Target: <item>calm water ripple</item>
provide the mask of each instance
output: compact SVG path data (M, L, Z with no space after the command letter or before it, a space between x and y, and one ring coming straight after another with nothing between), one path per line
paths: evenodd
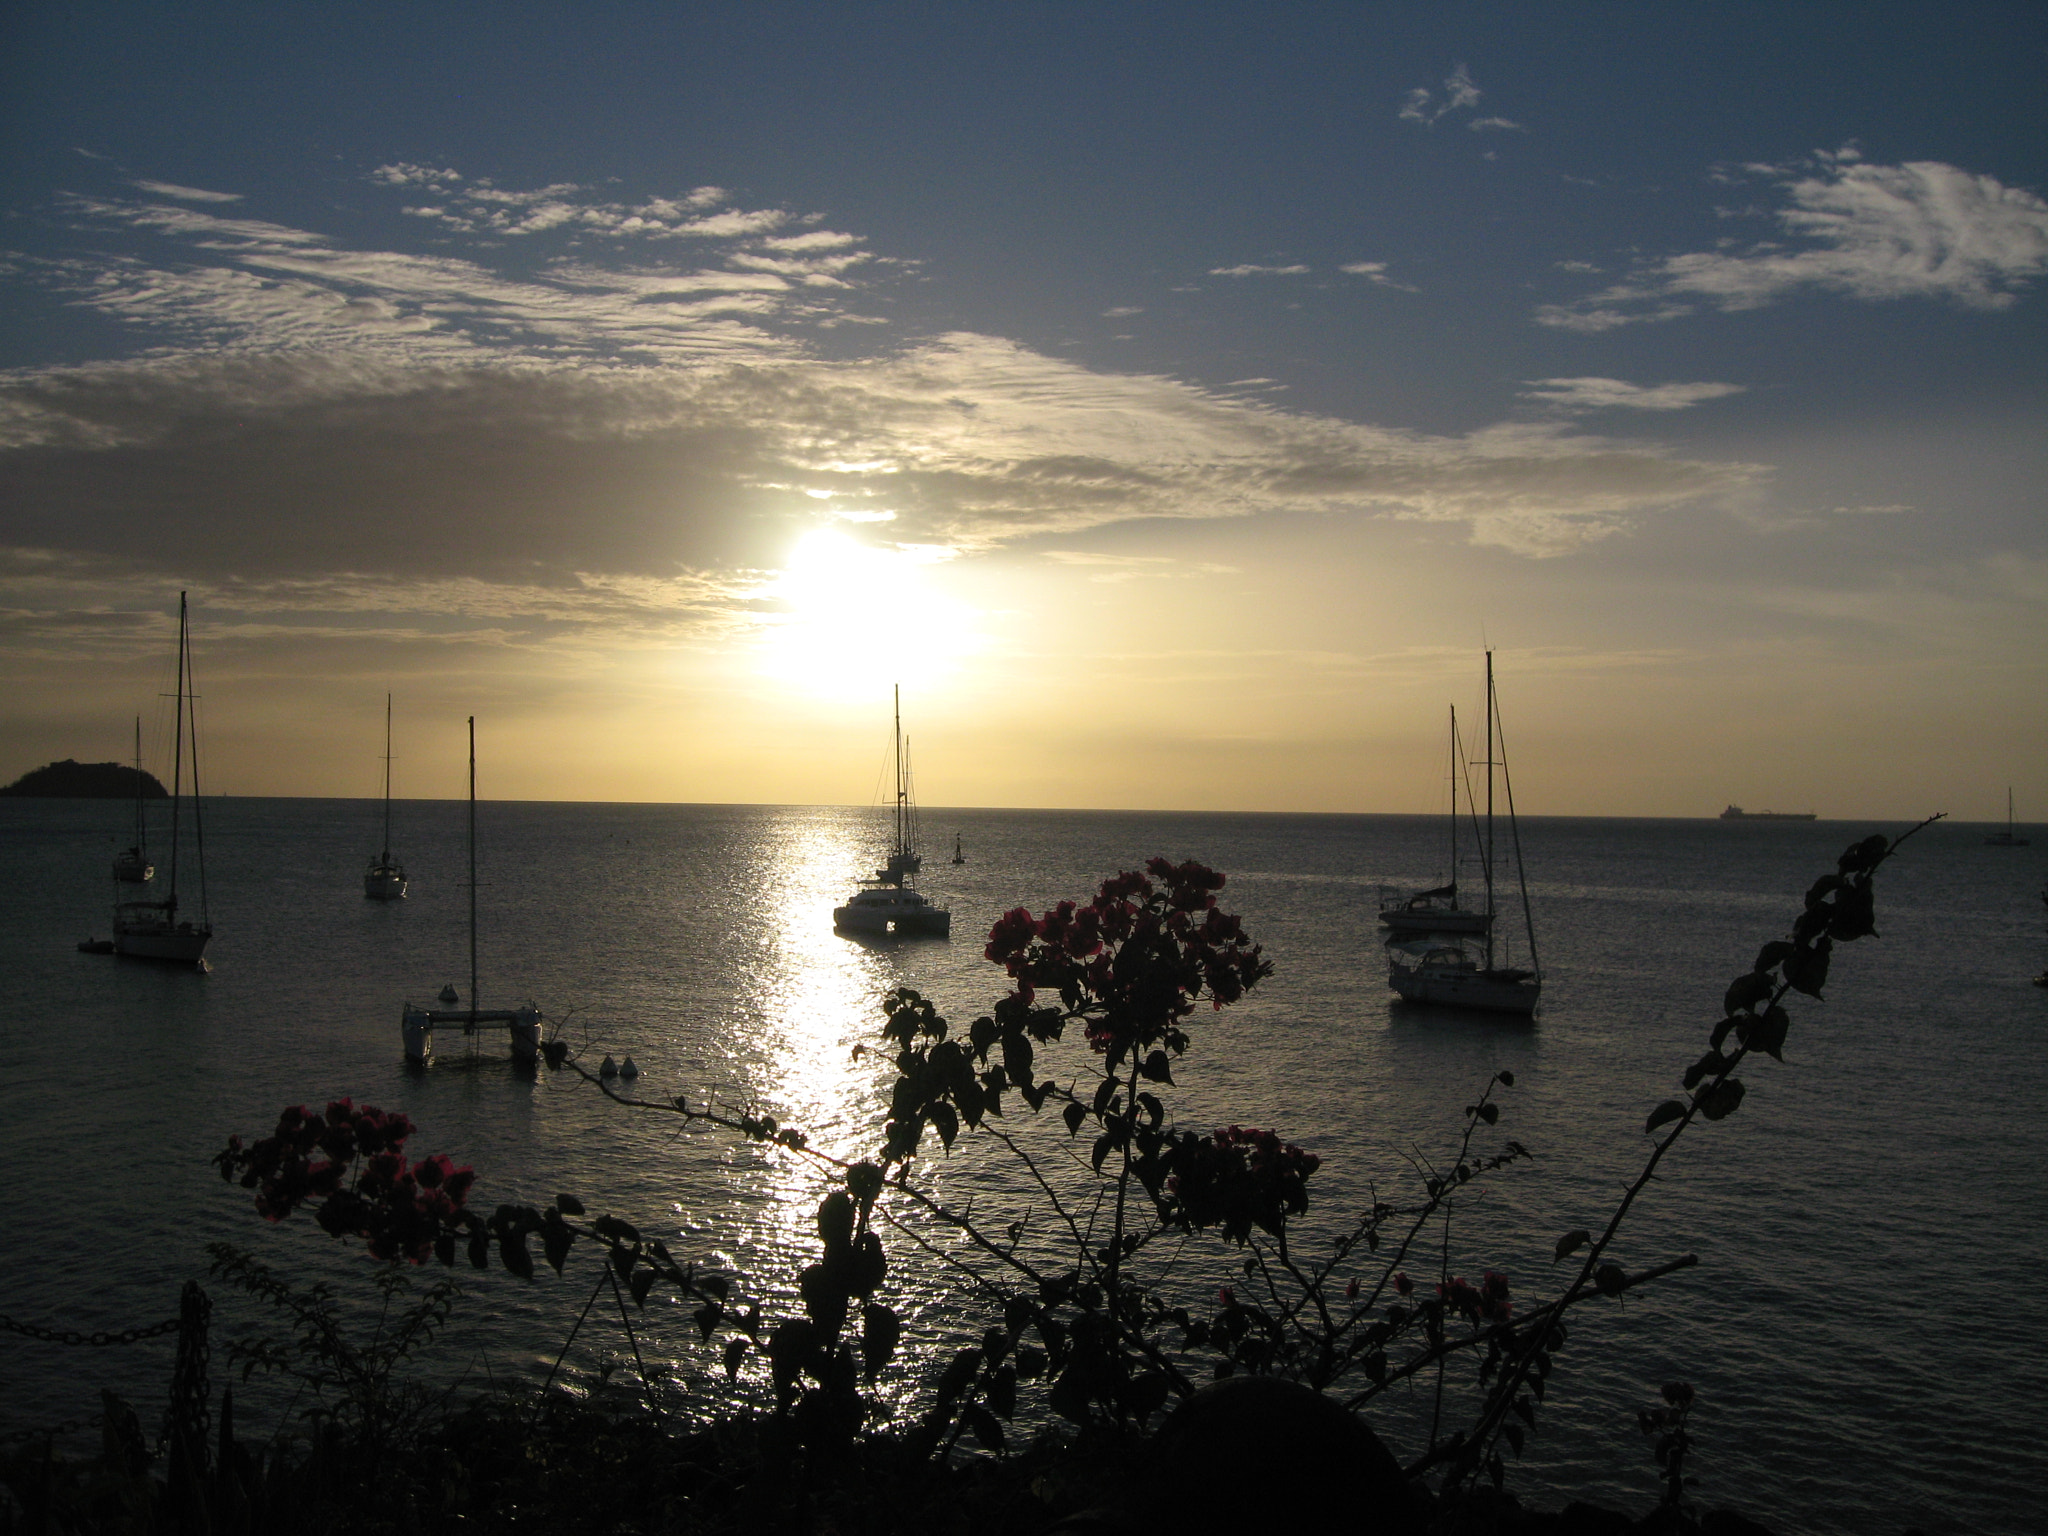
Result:
M1453 1240L1457 1268L1504 1267L1526 1298L1541 1294L1556 1234L1599 1221L1647 1150L1641 1120L1701 1050L1726 980L1789 921L1801 891L1864 826L1536 819L1523 825L1548 982L1534 1025L1436 1015L1391 1004L1370 920L1377 887L1436 878L1436 828L1422 818L928 811L935 846L961 831L971 863L933 866L924 885L955 911L955 940L863 945L832 934L829 915L882 847L877 814L840 808L489 804L480 809L483 1006L533 999L590 1055L634 1055L643 1091L760 1107L848 1154L876 1145L889 1069L871 1052L879 993L909 983L963 1025L1000 993L980 937L1000 910L1075 895L1153 853L1200 858L1231 874L1225 897L1277 961L1276 977L1237 1009L1199 1019L1179 1098L1190 1121L1271 1124L1324 1157L1312 1191L1330 1228L1454 1137L1461 1107L1493 1070L1514 1069L1500 1130L1535 1150ZM1579 1493L1639 1508L1655 1499L1655 1470L1633 1418L1667 1378L1693 1381L1701 1492L1793 1532L2016 1532L2030 1527L2048 1453L2024 1426L2048 1379L2048 1328L2027 1287L2043 1256L2043 1028L2042 851L1985 848L1975 827L1924 832L1883 875L1878 939L1842 952L1825 1004L1798 1007L1785 1065L1756 1068L1740 1114L1696 1133L1625 1232L1619 1257L1632 1268L1697 1251L1700 1267L1617 1305L1583 1309L1515 1484L1536 1499ZM442 1064L408 1075L399 1057L398 1010L466 973L462 806L401 804L394 839L415 880L411 900L383 907L359 896L376 811L359 802L225 800L208 817L216 970L202 977L75 953L74 940L107 927L106 861L125 837L118 806L0 800L0 897L11 986L0 1124L14 1195L0 1273L10 1315L66 1329L120 1329L161 1320L218 1238L360 1293L364 1267L303 1222L267 1229L206 1164L229 1132L266 1132L281 1105L347 1095L407 1111L422 1128L414 1147L476 1164L483 1203L577 1193L780 1295L809 1244L820 1180L800 1161L615 1109L558 1076L528 1082L444 1039ZM444 1345L447 1370L544 1373L588 1291L568 1279L473 1275ZM167 1342L91 1355L8 1338L4 1429L88 1415L102 1383L159 1404L170 1365ZM974 1317L944 1272L898 1241L891 1285L925 1354ZM998 1209L1024 1196L1013 1170L966 1151L926 1171L952 1198ZM654 1299L640 1339L687 1376L704 1368L686 1314ZM579 1337L573 1365L617 1363L626 1345L615 1324ZM1375 1422L1404 1442L1418 1405L1395 1402ZM231 1330L259 1323L215 1290Z

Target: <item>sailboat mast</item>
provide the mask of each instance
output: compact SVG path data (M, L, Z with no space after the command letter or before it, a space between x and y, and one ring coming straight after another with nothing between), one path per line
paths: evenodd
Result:
M1495 911L1494 878L1495 837L1494 832L1494 692L1492 654L1489 648L1485 653L1486 699L1486 831L1482 865L1485 884L1485 908L1488 919L1485 944L1486 968L1492 970L1494 963L1492 919Z
M182 787L187 619L187 593L180 591L179 635L176 669L176 701L174 711L174 777L171 816L171 850L166 910L174 912L176 904L179 846L179 813Z
M1457 794L1461 752L1458 737L1455 704L1450 705L1450 831L1448 883L1451 889L1451 902L1455 908L1457 899L1458 859L1457 821L1458 817Z
M907 851L906 830L907 797L903 770L903 742L900 717L900 684L892 686L894 706L893 735L895 773L895 838L896 850L899 854Z
M138 713L135 717L134 759L136 790L135 823L135 844L138 854L145 852L146 846L144 784L141 767L141 721Z
M379 863L388 867L390 863L391 767L392 695L387 693L386 751L384 755L384 807L382 850Z
M478 988L477 931L476 803L475 718L468 717L469 746L468 853L469 885L469 908L470 1010L473 1017L479 1007Z

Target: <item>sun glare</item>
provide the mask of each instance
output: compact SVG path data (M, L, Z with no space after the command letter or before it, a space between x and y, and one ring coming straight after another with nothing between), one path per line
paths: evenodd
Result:
M786 567L762 592L781 606L764 624L761 671L784 683L836 694L882 674L913 688L955 671L972 640L972 609L941 591L930 577L935 563L927 552L868 543L837 528L819 528L805 535L792 550Z

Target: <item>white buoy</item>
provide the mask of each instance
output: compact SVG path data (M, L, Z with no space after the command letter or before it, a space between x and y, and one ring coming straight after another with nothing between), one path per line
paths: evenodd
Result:
M609 1079L618 1075L618 1069L611 1056L607 1054L603 1059L599 1071L600 1079Z
M625 1079L637 1079L640 1070L629 1055L623 1062L619 1069L621 1077Z

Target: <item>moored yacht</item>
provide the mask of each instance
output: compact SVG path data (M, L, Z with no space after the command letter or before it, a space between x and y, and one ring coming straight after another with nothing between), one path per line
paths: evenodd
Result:
M834 927L843 931L877 935L950 936L950 911L939 907L910 885L922 863L916 847L916 820L900 714L900 688L897 689L894 722L895 786L894 845L884 864L847 903L833 910Z

